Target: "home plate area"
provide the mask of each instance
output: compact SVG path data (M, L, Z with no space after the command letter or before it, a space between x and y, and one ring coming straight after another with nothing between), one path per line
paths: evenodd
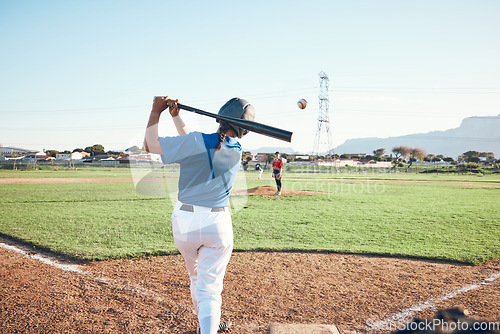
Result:
M292 333L336 333L336 327L340 333L389 333L392 325L409 322L414 318L432 318L438 309L449 309L459 305L470 311L467 316L486 322L498 322L500 311L500 260L495 260L475 266L428 261L347 254L266 252L234 252L230 261L224 282L222 320L232 320L233 326L229 333L279 334ZM190 283L181 255L150 257L83 263L60 267L53 265L57 260L41 261L37 249L16 251L10 247L0 247L0 333L175 333L190 334L195 332L197 321L191 301L189 287Z

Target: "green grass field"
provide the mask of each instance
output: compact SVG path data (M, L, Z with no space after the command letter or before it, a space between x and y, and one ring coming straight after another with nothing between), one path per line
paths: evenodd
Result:
M324 251L371 254L448 260L474 264L500 257L500 217L498 208L500 201L500 176L406 174L358 173L308 173L292 171L286 174L284 189L318 191L325 194L303 197L272 197L248 196L245 207L233 213L235 250ZM132 182L112 183L10 184L0 184L0 233L77 259L94 260L177 253L171 233L172 200L166 197L147 197L136 193ZM20 171L0 170L0 178L25 177L131 177L130 170L121 168L102 168L98 169L46 171ZM256 172L240 172L240 177L246 177L246 188L274 184L265 172L263 180L256 180ZM423 182L393 183L398 180ZM371 180L375 183L363 183L362 180Z

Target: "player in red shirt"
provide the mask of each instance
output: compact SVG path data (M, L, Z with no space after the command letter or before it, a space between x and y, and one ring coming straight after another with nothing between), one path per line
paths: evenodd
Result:
M274 194L279 195L281 195L281 191L282 185L281 181L282 175L282 170L284 165L283 161L280 157L280 153L279 152L275 152L276 159L274 160L272 165L273 169L273 176L275 179L277 187L277 192Z

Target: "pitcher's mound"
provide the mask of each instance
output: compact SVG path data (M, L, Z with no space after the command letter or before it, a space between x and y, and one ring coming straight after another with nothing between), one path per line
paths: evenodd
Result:
M265 196L278 196L276 194L277 188L270 186L261 186L245 190L233 190L232 193L234 195L241 195L243 194ZM303 191L299 191L282 189L280 196L307 196L319 194L325 194L321 192Z

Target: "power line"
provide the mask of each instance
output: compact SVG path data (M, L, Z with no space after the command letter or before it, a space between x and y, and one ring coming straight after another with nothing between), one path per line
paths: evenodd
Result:
M500 94L500 88L441 88L395 87L351 87L347 86L341 87L338 86L332 89L334 92L339 93L343 92L348 93L408 93L412 94L416 93L435 94ZM10 110L0 111L1 114L38 113L87 113L98 113L103 111L114 112L121 112L128 110L146 109L150 107L149 103L144 105L109 107L70 108L61 109L39 110ZM305 94L312 93L318 89L318 85L313 87L306 87L298 89L270 91L246 94L241 94L243 97L255 100L261 100L298 95L300 93ZM219 103L223 98L210 98L212 99L192 100L192 103L205 104L212 104Z

